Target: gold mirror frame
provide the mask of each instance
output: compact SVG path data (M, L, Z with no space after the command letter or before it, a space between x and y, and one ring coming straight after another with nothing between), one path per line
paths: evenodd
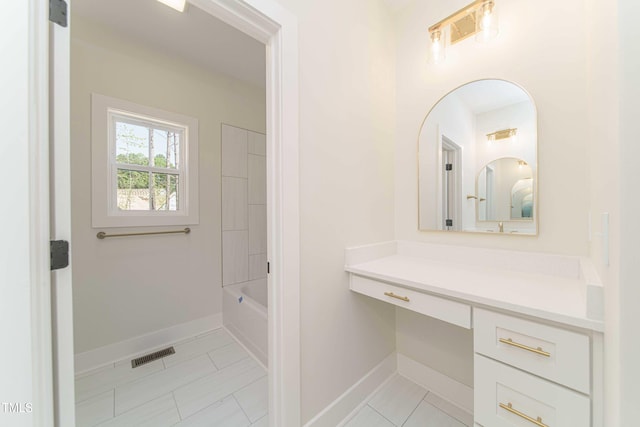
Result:
M539 228L538 167L538 116L536 106L532 96L521 86L511 81L500 79L479 79L459 86L442 96L428 112L419 128L417 146L418 188L418 230L423 231L472 233L491 233L530 236L537 236ZM491 160L473 158L474 169L469 174L469 143L458 145L447 126L442 124L443 120L431 114L444 114L436 109L447 102L455 103L453 94L460 93L473 85L484 85L476 87L478 93L490 91L491 87L511 88L515 102L508 102L497 108L478 113L472 112L473 122L460 125L472 129L472 142L475 146L485 141L479 134L484 131L487 139L492 134L508 131L510 136L491 141L494 144L508 144L511 137L516 141L513 149L497 148L494 160L501 157L515 157L526 159L533 170L533 220L479 221L477 210L476 179L480 168L477 163L488 164ZM525 101L530 114L522 125L515 119L501 121L501 125L488 130L476 125L480 114L499 113L500 109L510 108L523 102L521 107L525 108ZM445 168L443 161L444 153L449 150L454 152L452 162L461 171L467 170L455 185L455 189L447 191L442 173ZM457 227L446 227L445 208L446 198L442 196L445 192L452 194L457 206L452 206L453 218L458 223ZM530 141L531 146L525 146L525 141ZM434 119L434 123L429 122L430 117ZM504 99L509 99L505 91ZM431 146L426 142L431 138ZM472 211L473 224L470 223ZM448 148L443 150L448 143Z

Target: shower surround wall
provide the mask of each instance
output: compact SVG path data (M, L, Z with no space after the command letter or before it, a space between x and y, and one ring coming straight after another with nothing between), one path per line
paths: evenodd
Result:
M266 207L266 139L264 134L222 124L222 283L224 288L223 322L232 333L266 365L267 322L265 305L258 301L249 301L251 292L242 292L253 287L267 287L267 230ZM266 293L266 289L259 289L257 294Z

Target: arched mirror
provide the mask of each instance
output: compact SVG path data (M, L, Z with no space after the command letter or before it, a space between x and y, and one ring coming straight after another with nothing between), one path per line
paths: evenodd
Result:
M426 231L489 232L508 234L537 234L537 129L536 110L532 99L520 86L504 80L479 80L459 87L442 98L431 110L425 119L420 130L418 145L419 181L419 228Z

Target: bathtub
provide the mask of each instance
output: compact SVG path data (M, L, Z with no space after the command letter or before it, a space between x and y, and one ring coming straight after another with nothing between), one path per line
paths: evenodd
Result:
M268 339L267 294L267 278L256 280L223 287L223 324L264 366L268 366L267 359Z

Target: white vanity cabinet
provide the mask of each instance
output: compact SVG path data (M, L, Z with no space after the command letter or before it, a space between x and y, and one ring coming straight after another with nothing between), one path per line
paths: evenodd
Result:
M350 290L474 331L474 376L473 405L476 427L602 427L602 347L604 324L600 316L602 289L584 259L573 257L520 253L408 242L388 242L346 250L346 270L350 273Z
M474 314L474 419L479 425L502 427L529 425L542 427L547 426L591 426L591 348L589 336L568 330L482 309L476 308Z

